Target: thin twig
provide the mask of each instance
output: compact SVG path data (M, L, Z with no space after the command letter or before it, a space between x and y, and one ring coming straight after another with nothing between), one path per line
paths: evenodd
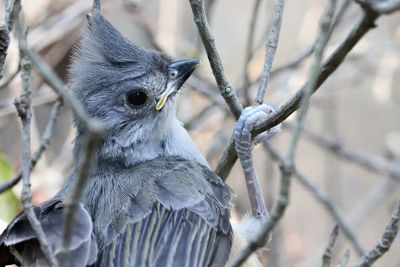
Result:
M20 58L21 69L22 91L20 99L15 101L16 108L22 122L22 174L23 186L21 196L21 201L23 205L26 216L39 241L40 247L46 259L51 266L56 266L57 262L48 242L40 222L36 216L32 202L32 196L30 180L30 164L31 160L30 137L30 124L32 115L30 106L31 102L30 98L32 77L31 75L32 67L31 63L28 57L21 50L21 60ZM21 39L27 40L23 30L22 16L16 23L16 33L21 44Z
M73 228L77 210L87 181L91 173L94 166L94 160L95 154L98 146L102 139L103 135L102 133L93 133L86 135L86 139L84 144L80 151L78 160L77 165L77 171L76 176L77 178L74 183L72 190L68 196L65 202L64 211L64 219L62 235L62 250L60 254L60 267L68 266L68 260L69 246L71 239Z
M310 130L305 129L303 132L305 137L316 144L328 150L345 159L350 162L353 162L359 165L364 167L373 172L387 174L396 179L400 180L400 164L395 161L386 159L386 158L381 156L368 154L359 152L352 149L346 144L337 140L311 132ZM288 128L294 127L290 124L285 122L284 128L290 127Z
M308 105L308 101L312 91L316 84L320 70L320 65L324 49L330 36L329 29L331 25L333 16L335 9L335 0L331 0L324 12L320 20L319 32L317 36L316 47L315 45L316 52L309 74L309 81L302 99L301 109L298 115L296 123L296 128L293 134L289 149L288 150L287 157L284 161L281 170L281 175L280 192L276 204L272 210L270 220L262 226L262 231L257 236L257 238L249 243L238 255L231 265L233 267L240 266L256 249L261 247L264 245L269 234L283 215L289 200L289 193L291 176L293 172L294 159L297 143L304 121Z
M296 163L293 167L293 174L305 188L309 190L312 195L323 205L339 225L343 231L345 235L352 244L359 255L363 255L365 253L365 249L363 248L354 231L350 225L333 202L329 199L327 193L318 188L315 184L311 182L311 179L306 176L302 171L297 168ZM284 161L283 155L275 148L268 142L263 142L272 158L278 161L282 165Z
M37 53L29 48L26 42L20 42L21 49L31 60L33 64L46 81L62 98L65 103L70 106L74 114L81 124L86 134L82 149L77 164L77 173L76 182L65 204L63 223L63 233L62 250L60 253L60 266L68 266L68 256L71 233L73 229L75 216L82 194L86 182L90 175L92 168L91 160L93 159L95 151L102 138L103 134L106 130L106 126L101 122L96 119L89 117L78 103L70 96L61 80L57 76L43 61Z
M336 241L336 239L339 233L339 226L337 225L336 224L330 236L330 238L326 248L323 255L322 260L323 261L322 264L323 267L328 267L331 265L332 253L333 247Z
M279 36L283 14L284 4L284 0L275 0L275 4L270 26L268 30L268 37L266 45L266 52L263 73L262 71L259 88L256 98L255 103L258 104L262 104L264 100L264 97L269 80L273 61L275 56L276 51L279 39Z
M375 247L371 251L364 255L361 259L355 266L360 267L366 267L370 266L377 260L381 257L388 251L397 234L399 226L400 216L400 199L396 205L393 211L389 222L385 229L383 234L378 241Z
M247 68L252 58L253 54L253 47L255 28L259 13L260 6L261 0L255 0L251 16L251 19L249 27L249 31L246 43L245 57L243 73L243 86L242 86L245 98L245 104L246 106L251 104L249 92L250 85L249 74L247 70Z
M15 72L4 78L0 81L0 90L5 89L3 88L7 88L7 87L14 79L20 71L20 68L18 68Z
M190 0L190 2L195 22L197 26L198 30L203 42L211 67L219 89L230 109L230 110L237 120L238 119L243 109L235 92L234 88L227 78L225 73L223 69L222 63L218 53L216 49L214 38L210 31L205 11L203 6L204 2L203 0Z
M394 12L398 10L400 10L400 1L398 0L388 0L384 1L368 0L356 0L356 2L360 3L363 7L374 11L375 12L381 14L389 14Z
M337 266L338 267L346 267L350 257L350 250L348 249L346 249L346 251L341 261Z
M0 79L2 79L3 75L3 69L5 61L10 40L9 34L13 28L14 22L18 16L19 13L21 9L21 0L7 0L6 4L4 21L0 25Z
M44 131L39 147L33 155L32 154L30 165L30 170L32 170L49 144L53 131L56 122L59 114L60 108L62 104L59 99L53 106L51 113L50 118ZM22 170L19 170L16 175L11 178L0 184L0 194L11 188L15 185L21 180L22 176Z
M93 3L92 11L96 11L95 10L99 11L101 8L101 0L94 0Z
M277 75L283 71L296 68L301 63L307 58L314 52L314 42L311 46L302 51L297 55L293 58L287 62L271 70L271 77Z
M313 94L322 84L337 68L343 61L346 56L355 45L370 29L375 27L374 21L380 16L376 13L371 11L364 10L359 20L355 24L353 28L345 39L322 65L321 71L318 76L317 82L314 88L312 88ZM308 81L297 93L284 104L278 108L275 113L271 113L268 118L256 124L252 132L253 136L255 136L274 127L283 121L298 109L299 105L308 83ZM230 142L227 146L219 162L215 172L219 176L224 180L228 177L229 173L237 158L234 141L232 137Z

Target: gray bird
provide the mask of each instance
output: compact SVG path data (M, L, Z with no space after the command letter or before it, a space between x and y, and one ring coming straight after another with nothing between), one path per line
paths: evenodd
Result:
M230 193L223 181L210 170L206 161L175 115L176 96L180 88L192 73L199 61L195 60L173 61L162 53L142 48L128 41L97 11L88 17L88 24L73 58L70 74L70 79L75 98L88 114L106 123L108 127L103 143L98 148L95 167L84 191L83 198L79 206L69 248L69 266L224 266L230 253L232 242L232 229L229 221L230 205ZM39 247L39 243L25 215L21 213L10 224L0 237L0 265L15 263L27 266L44 266L48 265ZM76 178L76 172L73 168L60 192L51 199L35 208L53 252L59 257L61 250L61 240L64 202ZM74 156L77 158L85 133L79 120L75 119L78 134L75 141Z

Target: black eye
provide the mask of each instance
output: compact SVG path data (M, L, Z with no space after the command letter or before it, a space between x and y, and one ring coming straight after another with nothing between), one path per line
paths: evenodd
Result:
M142 91L136 91L129 93L126 95L126 99L128 104L134 107L137 107L142 105L146 102L147 98L147 94Z

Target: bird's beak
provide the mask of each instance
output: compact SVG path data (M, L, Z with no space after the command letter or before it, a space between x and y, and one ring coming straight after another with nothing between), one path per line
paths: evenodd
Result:
M168 79L166 87L163 93L161 94L160 99L157 103L156 108L158 110L162 109L169 96L174 93L177 93L180 88L187 79L188 79L195 69L195 67L201 62L198 60L181 60L171 63L168 67Z

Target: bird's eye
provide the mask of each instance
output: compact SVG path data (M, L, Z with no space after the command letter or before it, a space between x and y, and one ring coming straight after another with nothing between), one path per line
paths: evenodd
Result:
M135 92L128 93L126 96L126 100L129 105L133 107L137 107L142 105L145 104L146 101L148 97L146 93L142 91L133 91Z

